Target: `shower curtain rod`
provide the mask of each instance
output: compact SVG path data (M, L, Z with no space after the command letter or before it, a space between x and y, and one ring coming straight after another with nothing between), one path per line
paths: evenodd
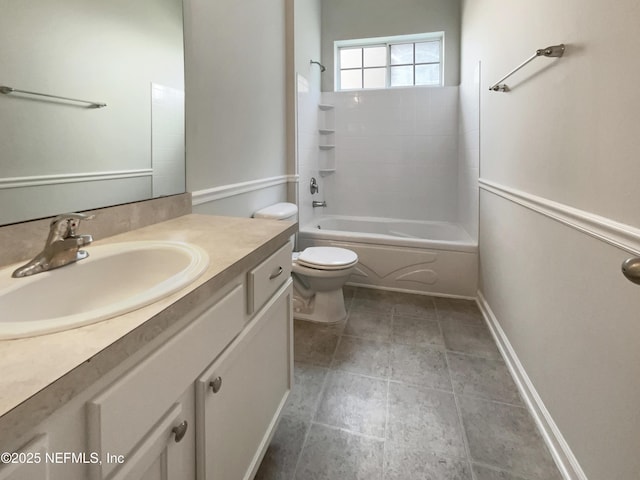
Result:
M538 49L534 55L533 55L517 67L511 71L489 88L490 91L508 92L509 88L506 84L502 84L502 82L536 58L540 56L553 57L561 57L565 50L565 44L559 44L542 49Z

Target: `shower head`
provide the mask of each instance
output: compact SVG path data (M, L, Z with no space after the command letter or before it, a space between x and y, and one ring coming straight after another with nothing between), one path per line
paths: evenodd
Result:
M326 70L325 66L320 63L321 62L310 60L310 64L315 64L319 65L321 72L324 72Z

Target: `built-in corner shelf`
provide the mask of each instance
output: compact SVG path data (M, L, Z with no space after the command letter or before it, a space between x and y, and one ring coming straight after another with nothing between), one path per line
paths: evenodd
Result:
M319 104L318 130L319 134L319 157L318 159L319 173L323 177L336 171L335 142L335 117L334 106L329 104Z

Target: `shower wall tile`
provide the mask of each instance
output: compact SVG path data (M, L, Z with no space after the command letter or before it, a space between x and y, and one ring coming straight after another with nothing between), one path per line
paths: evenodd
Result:
M348 92L322 92L322 103L335 105L335 153L337 172L325 177L327 208L325 213L360 216L378 216L422 220L458 221L459 160L458 87L413 88Z

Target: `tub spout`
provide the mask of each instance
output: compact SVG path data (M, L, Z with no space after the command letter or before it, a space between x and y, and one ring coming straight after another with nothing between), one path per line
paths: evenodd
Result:
M314 208L319 207L327 207L327 205L326 201L313 201L312 203L312 207Z

